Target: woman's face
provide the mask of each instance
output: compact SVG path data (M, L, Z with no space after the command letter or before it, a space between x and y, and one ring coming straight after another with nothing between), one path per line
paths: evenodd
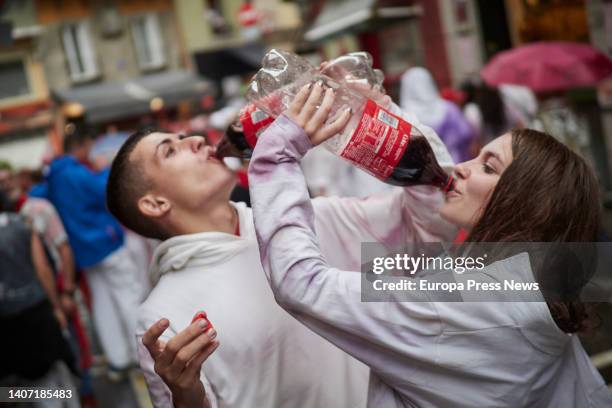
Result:
M444 203L440 210L441 217L450 222L462 228L469 230L476 224L486 206L491 195L502 173L512 161L512 136L508 133L495 139L482 148L478 156L472 160L455 165L454 174L457 180L454 191L447 193Z

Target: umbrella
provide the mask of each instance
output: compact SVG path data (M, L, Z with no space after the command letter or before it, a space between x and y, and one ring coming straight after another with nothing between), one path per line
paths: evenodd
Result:
M522 46L497 54L481 71L482 78L490 85L513 84L526 86L537 92L543 92L558 91L576 87L593 85L612 73L612 59L587 44L564 42L541 42Z

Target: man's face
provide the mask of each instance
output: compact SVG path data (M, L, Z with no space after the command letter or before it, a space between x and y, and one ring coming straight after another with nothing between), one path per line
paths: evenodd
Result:
M213 200L228 200L235 181L233 173L220 161L213 156L214 148L207 146L203 137L199 136L186 137L168 133L152 133L141 140L135 147L129 159L140 163L145 177L152 182L151 194L162 197L168 200L173 208L188 211L196 211L200 210Z

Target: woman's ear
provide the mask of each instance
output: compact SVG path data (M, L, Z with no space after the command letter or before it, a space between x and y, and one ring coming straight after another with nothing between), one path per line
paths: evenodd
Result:
M155 196L151 194L147 194L138 200L138 205L139 211L147 217L158 218L162 217L168 213L171 208L171 204L166 198L159 196Z

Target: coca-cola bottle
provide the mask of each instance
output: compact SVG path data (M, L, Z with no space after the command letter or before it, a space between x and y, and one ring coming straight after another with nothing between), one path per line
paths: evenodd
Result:
M333 153L351 162L381 180L390 184L401 186L424 184L434 185L446 190L452 189L455 180L439 166L431 147L424 136L417 128L378 104L375 100L364 95L369 93L360 86L353 86L346 73L355 78L366 74L354 74L355 62L366 72L371 71L371 61L359 64L359 58L347 59L347 69L340 63L325 66L323 70L335 77L333 78L323 74L306 60L292 53L280 50L270 50L263 59L262 67L252 80L246 98L269 116L274 118L286 111L295 96L304 85L316 81L321 81L326 86L334 89L335 97L329 118L334 118L349 107L353 113L343 131L324 142L324 146ZM374 79L366 80L379 86L380 75L367 73Z
M221 158L232 157L243 159L249 159L260 134L273 122L274 118L262 111L254 103L250 103L242 109L237 117L228 127L217 145L217 156ZM384 78L382 71L372 68L372 58L369 53L361 51L343 55L326 63L321 68L322 73L343 85L349 86L366 94L371 93L385 95L382 85ZM269 96L265 104L278 103L274 93Z
M250 103L243 108L236 119L228 127L216 147L216 156L222 159L226 157L236 157L242 159L249 159L255 146L260 133L268 127L275 119L256 107L256 104Z

